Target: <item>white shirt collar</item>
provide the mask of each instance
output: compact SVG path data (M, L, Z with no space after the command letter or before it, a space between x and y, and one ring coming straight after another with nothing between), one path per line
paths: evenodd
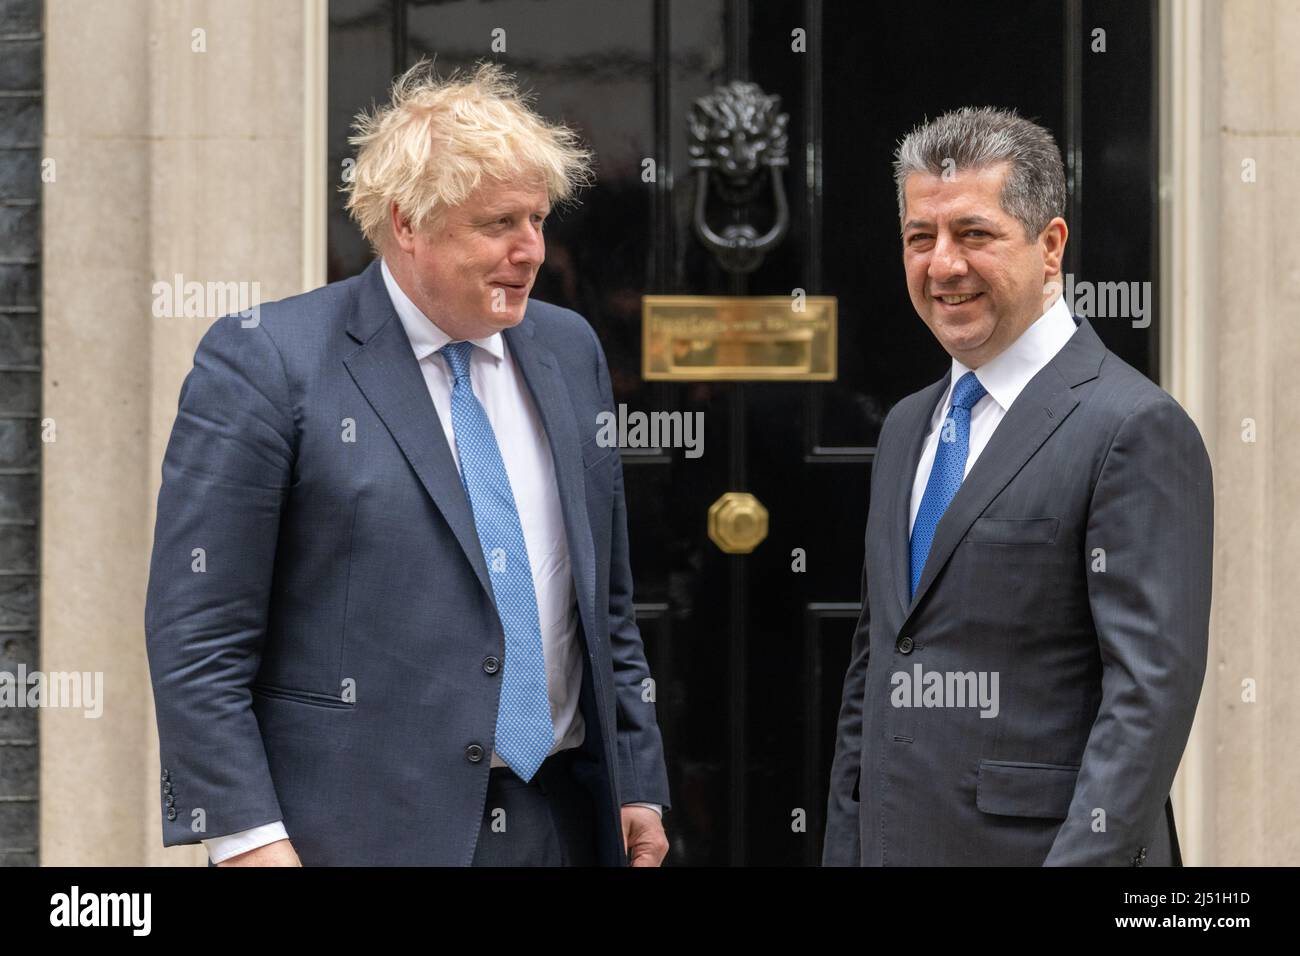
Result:
M1049 363L1076 331L1074 320L1062 295L1006 349L975 371L977 379L997 404L1006 412L1030 380ZM954 357L948 390L939 413L945 410L954 383L971 370Z
M381 260L381 271L392 303L411 343L417 362L435 353L453 339L424 314L398 285L385 260ZM498 332L484 338L468 340L498 360L504 358L504 346L502 334Z

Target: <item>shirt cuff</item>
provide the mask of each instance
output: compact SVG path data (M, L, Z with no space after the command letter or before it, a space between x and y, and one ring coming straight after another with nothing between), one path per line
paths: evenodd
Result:
M202 842L208 851L211 861L215 864L251 850L287 838L287 833L282 821L275 822L225 836L203 839Z
M663 812L662 805L645 802L630 802L622 806L636 806L654 809L662 820Z

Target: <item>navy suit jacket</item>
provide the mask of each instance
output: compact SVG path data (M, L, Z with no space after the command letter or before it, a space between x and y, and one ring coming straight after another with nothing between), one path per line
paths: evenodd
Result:
M205 333L183 387L162 470L145 619L160 744L163 845L187 844L281 820L303 864L469 865L474 855L487 788L505 645L469 503L416 359L375 261L358 276L260 308L258 317L222 317ZM543 420L553 456L586 654L580 701L587 734L575 770L593 798L599 860L604 865L625 865L619 807L632 801L670 804L665 766L642 644L634 618L620 453L596 442L598 412L614 409L606 358L590 325L574 312L530 299L523 322L503 333Z

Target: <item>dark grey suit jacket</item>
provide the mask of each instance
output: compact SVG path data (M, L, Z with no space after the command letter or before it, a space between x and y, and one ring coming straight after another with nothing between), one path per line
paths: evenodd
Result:
M1178 861L1168 793L1189 733L1206 665L1211 579L1213 503L1209 460L1195 425L1171 397L1108 350L1084 320L1070 340L1028 384L1005 415L939 523L916 594L909 600L909 508L913 478L933 409L947 386L948 377L900 401L883 423L872 474L860 619L845 683L829 792L824 865L911 865L1167 864ZM917 664L926 672L998 674L998 716L981 718L978 707L896 706L894 673L914 675Z
M303 864L468 865L473 859L487 788L505 646L469 504L410 342L390 302L377 260L356 277L261 308L259 325L245 328L239 315L219 319L205 334L185 383L163 466L145 620L161 748L164 845L192 843L282 819ZM642 699L647 667L634 615L620 454L597 443L597 414L614 406L605 358L592 328L575 312L530 300L524 321L504 334L544 421L554 461L586 654L580 703L587 733L577 771L593 798L601 864L625 865L619 807L631 801L670 803L655 705ZM348 418L354 423L355 443L342 440Z

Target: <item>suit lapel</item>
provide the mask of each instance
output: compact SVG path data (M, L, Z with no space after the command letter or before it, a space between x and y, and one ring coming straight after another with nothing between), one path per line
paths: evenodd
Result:
M913 481L935 406L947 388L951 372L920 393L917 399L909 405L906 416L898 423L899 431L908 443L902 457L892 474L886 476L893 495L893 501L889 506L892 517L890 550L894 584L900 611L905 614L910 602L910 535L909 530L910 508Z
M475 571L487 595L492 595L488 572L463 484L409 339L391 303L376 259L361 276L356 305L346 331L363 346L343 361L356 384L390 432L422 484L442 514Z
M594 546L586 504L585 475L575 412L556 357L535 336L535 320L527 313L521 325L504 330L504 338L527 384L544 425L550 448L565 527L572 570L586 635L596 634Z
M1075 333L1055 357L1031 379L1006 413L939 522L917 590L908 607L908 616L913 613L937 575L974 522L1079 403L1072 388L1097 376L1105 349L1086 321L1082 321Z

